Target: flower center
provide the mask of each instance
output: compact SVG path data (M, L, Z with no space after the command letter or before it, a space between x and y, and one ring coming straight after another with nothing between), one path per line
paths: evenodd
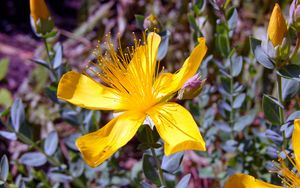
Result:
M95 80L102 82L109 87L114 88L118 95L121 95L128 105L128 110L132 110L145 111L158 102L153 93L152 88L155 79L156 57L156 52L152 51L152 46L145 41L145 44L141 45L141 40L139 40L134 36L134 46L128 47L123 51L121 47L120 36L118 42L120 47L116 50L111 40L110 34L108 34L104 43L106 51L103 54L101 51L100 42L95 53L96 58L95 62L91 62L86 70L87 74ZM144 34L144 39L146 38Z

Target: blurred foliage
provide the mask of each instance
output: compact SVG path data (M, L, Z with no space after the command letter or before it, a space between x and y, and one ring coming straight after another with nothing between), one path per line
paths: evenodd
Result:
M237 172L247 173L266 181L276 184L280 183L281 179L268 171L268 163L278 158L278 153L284 150L291 150L290 139L293 129L293 120L300 117L299 90L300 70L298 49L299 45L299 35L296 26L290 25L287 36L279 47L270 46L267 36L267 25L275 1L267 0L262 1L216 0L170 1L135 1L125 0L119 1L74 0L70 1L47 1L55 26L42 33L28 34L38 42L30 61L13 64L6 56L0 60L0 158L0 187L159 187L161 184L158 173L161 168L167 187L196 187L213 188L222 187L229 176ZM199 70L201 78L206 80L199 95L190 100L177 100L183 105L187 107L193 115L206 142L207 152L189 151L164 157L162 142L155 131L152 141L144 138L150 126L142 126L134 139L111 158L96 168L91 168L85 164L74 142L81 135L97 130L111 119L111 113L82 109L57 99L56 95L58 80L68 70L75 69L82 72L89 61L93 61L92 52L98 41L102 41L105 34L110 32L113 40L121 36L121 43L124 47L132 44L132 31L140 38L142 31L147 28L151 31L155 29L162 37L158 59L165 69L173 71L178 69L200 36L205 36L209 50ZM286 19L290 1L279 1ZM28 74L18 68L30 63ZM156 160L149 148L153 148L161 165L159 167ZM63 12L63 6L76 11ZM12 87L12 81L19 87Z

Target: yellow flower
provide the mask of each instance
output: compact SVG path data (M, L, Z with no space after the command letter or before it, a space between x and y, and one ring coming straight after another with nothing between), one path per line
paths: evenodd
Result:
M122 111L123 113L112 120L102 128L97 131L83 136L76 140L76 144L88 165L94 168L113 155L117 150L128 142L135 134L146 118L151 118L160 136L164 142L164 151L166 155L189 149L206 151L205 143L191 114L183 107L173 102L168 102L187 80L195 74L207 50L204 38L199 38L199 43L194 49L191 54L184 63L181 69L174 74L162 72L158 75L158 67L156 59L158 48L161 40L160 36L155 33L150 33L145 41L145 45L140 45L140 41L135 39L135 46L127 48L128 52L122 52L121 48L117 53L108 35L106 45L107 52L102 55L97 55L97 62L94 67L99 70L91 69L95 74L104 84L101 84L90 77L73 71L65 73L59 83L57 94L58 98L62 99L81 107L96 110L107 110Z
M45 0L30 0L30 12L32 17L35 23L36 21L37 23L38 19L41 19L48 20L49 16L49 13L46 5L44 1Z
M275 163L275 171L282 180L283 186L291 188L300 187L300 178L299 174L300 170L300 144L299 140L300 136L300 119L296 119L294 122L294 131L292 137L292 144L294 151L294 159L291 159L287 154L287 157L291 163L295 168L298 171L296 172L293 170L289 170L284 160L280 158L279 160L279 164ZM249 175L243 174L235 174L228 179L225 185L225 188L277 188L282 187L260 181Z
M287 32L287 27L285 19L283 16L279 5L276 3L273 9L269 23L268 30L268 36L272 43L274 47L281 44L284 37Z

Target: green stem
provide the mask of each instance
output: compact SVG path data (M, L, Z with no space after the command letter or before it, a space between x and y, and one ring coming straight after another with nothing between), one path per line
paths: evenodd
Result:
M280 76L278 74L277 76L277 82L278 88L277 86L278 91L278 95L279 101L283 106L282 88L282 81ZM284 124L284 113L282 108L279 108L279 112L280 120L281 125Z
M43 42L47 53L48 59L48 61L47 62L50 69L50 74L52 74L52 77L53 75L56 81L58 79L58 75L57 74L53 68L53 66L51 62L52 61L49 48L48 49L48 44L46 38L43 38Z
M277 74L278 94L278 96L279 102L283 105L284 100L283 102L282 91L282 81L280 76L278 75ZM283 125L285 121L284 112L282 108L280 106L279 110L280 124ZM289 143L287 139L286 140L284 132L282 132L283 142L283 149L288 147L288 143Z
M48 59L48 61L47 61L50 68L52 69L51 58L50 53L47 42L45 38L43 38L43 42L47 53Z
M151 149L152 156L153 156L156 163L156 165L158 169L158 175L160 180L161 186L166 186L165 179L164 181L163 171L162 171L160 162L156 155L155 151L153 147L149 148Z
M166 186L165 180L163 175L163 171L162 171L160 162L152 145L152 144L154 141L152 134L153 133L149 130L151 129L147 129L147 135L148 139L150 142L150 149L153 157L156 163L157 168L158 170L158 174L161 185L162 186Z

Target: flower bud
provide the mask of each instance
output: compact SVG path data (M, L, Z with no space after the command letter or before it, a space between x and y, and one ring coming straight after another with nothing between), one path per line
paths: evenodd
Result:
M157 29L159 25L159 23L156 17L157 16L155 16L152 14L150 14L144 21L144 28L148 28L152 29L150 28L155 28Z
M276 3L273 9L269 23L268 30L268 37L271 41L274 47L275 47L280 44L281 44L284 37L287 32L287 27L285 19L283 16L279 5Z
M38 36L40 35L44 35L52 30L54 26L54 24L51 18L44 0L30 0L30 11L32 27L35 32Z
M293 0L293 2L291 4L289 12L289 24L293 25L296 29L298 31L300 31L300 5L298 4L298 0Z
M179 91L178 93L178 97L177 98L181 100L184 99L192 99L198 95L199 95L206 80L207 79L201 80L199 74L199 73L195 75L188 80L186 82Z

